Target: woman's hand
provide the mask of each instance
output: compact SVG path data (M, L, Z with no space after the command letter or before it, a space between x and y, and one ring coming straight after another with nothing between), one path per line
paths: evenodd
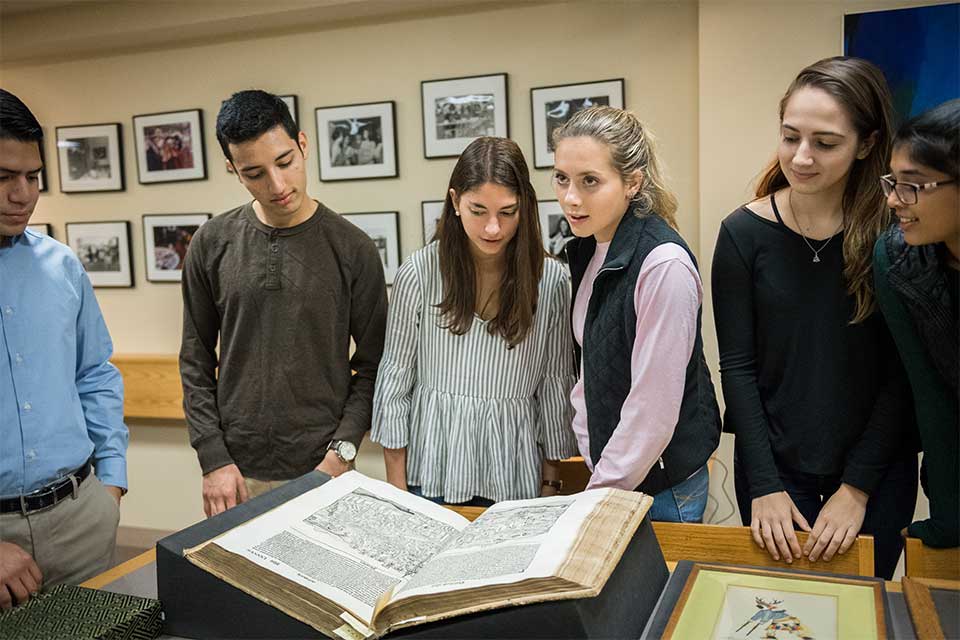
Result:
M827 501L816 520L812 531L803 550L804 555L813 563L821 557L828 562L837 553L843 554L850 548L859 532L864 520L868 495L862 491L844 483L838 489Z
M751 529L754 541L763 549L767 550L774 560L781 560L781 555L787 563L792 563L793 559L801 557L801 548L794 531L793 523L795 522L805 531L812 529L785 490L752 499L751 507Z

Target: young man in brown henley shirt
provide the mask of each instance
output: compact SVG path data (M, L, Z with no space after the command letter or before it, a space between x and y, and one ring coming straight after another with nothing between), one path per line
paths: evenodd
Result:
M204 510L210 517L276 485L315 469L335 476L348 470L370 422L375 379L384 343L387 301L382 263L375 245L363 232L309 196L306 191L307 140L280 99L263 91L242 91L224 102L217 119L217 136L224 153L254 201L215 217L201 227L193 238L183 270L184 319L180 363L185 412L192 444L202 467ZM357 347L350 358L351 337Z

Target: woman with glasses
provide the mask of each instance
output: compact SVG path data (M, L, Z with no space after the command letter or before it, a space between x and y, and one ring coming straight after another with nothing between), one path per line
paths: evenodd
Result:
M896 343L909 378L924 453L921 480L930 502L930 519L911 523L906 532L932 547L957 547L960 543L960 456L957 451L960 434L960 413L958 409L958 342L960 239L960 100L951 100L903 124L894 139L889 175L881 177L881 185L898 220L879 238L874 249L874 271L878 303Z
M910 521L916 499L917 475L909 390L892 340L875 303L871 267L872 246L890 219L879 182L889 156L891 109L889 90L880 71L867 61L837 56L819 61L802 70L779 103L780 128L777 156L762 174L754 201L735 210L721 225L713 262L713 296L723 391L726 404L725 428L735 434L735 485L743 524L751 526L755 541L775 559L827 560L849 549L860 531L875 535L876 575L891 578L903 544L898 531ZM794 531L794 524L810 534L802 546Z

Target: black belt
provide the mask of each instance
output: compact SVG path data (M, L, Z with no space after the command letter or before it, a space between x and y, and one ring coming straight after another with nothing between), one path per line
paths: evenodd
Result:
M75 497L80 484L90 475L91 465L86 462L82 467L56 481L29 494L13 497L0 498L0 513L7 513L18 512L24 515L33 512L50 508L68 497Z

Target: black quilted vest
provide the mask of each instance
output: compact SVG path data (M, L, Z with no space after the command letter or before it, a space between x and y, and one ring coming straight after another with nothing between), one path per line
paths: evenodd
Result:
M657 215L636 216L628 211L620 222L604 262L595 280L585 319L582 353L577 347L578 364L582 356L591 459L596 463L619 422L621 408L631 388L631 355L636 336L636 311L633 303L637 277L647 255L658 245L675 242L685 250L696 267L697 262L681 236ZM683 481L705 464L719 443L721 420L714 389L703 353L701 330L701 313L698 309L696 341L686 369L685 387L677 425L673 437L659 460L636 490L654 495ZM596 246L595 238L574 238L565 246L572 275L574 299Z

